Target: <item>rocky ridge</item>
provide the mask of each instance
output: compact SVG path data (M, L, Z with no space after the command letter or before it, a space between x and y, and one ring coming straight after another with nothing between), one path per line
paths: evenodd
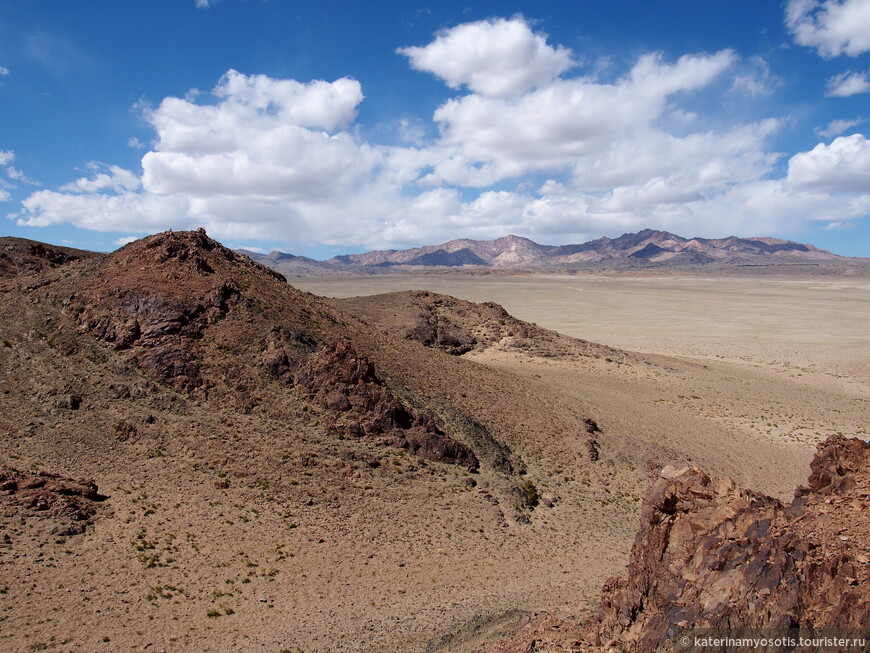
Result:
M479 462L469 448L439 431L431 417L410 411L378 377L373 364L357 353L339 326L343 318L332 308L291 288L280 274L220 245L201 230L193 232L166 232L136 242L107 257L90 275L88 288L61 299L66 311L89 333L127 354L134 363L155 379L193 397L204 400L232 399L241 410L249 412L256 406L264 375L300 388L326 409L344 416L338 421L345 436L376 436L381 444L399 447L429 459L464 465L476 471Z
M97 253L66 247L56 246L14 237L0 237L0 279L13 277L20 274L30 274L62 265L76 260L98 258L103 256Z
M630 356L626 352L602 345L566 336L513 317L501 306L493 302L476 303L429 291L402 291L385 294L334 300L334 304L389 332L455 356L460 356L469 352L490 349L523 353L531 357L572 359L586 356L622 361Z
M807 486L798 488L790 505L755 492L736 487L731 479L711 477L696 467L677 469L667 466L644 500L640 523L626 576L609 579L602 588L600 612L584 623L570 623L545 614L529 620L520 634L491 648L489 653L509 653L545 649L555 651L598 650L648 651L672 649L674 635L684 628L865 628L870 619L870 443L836 435L819 445Z

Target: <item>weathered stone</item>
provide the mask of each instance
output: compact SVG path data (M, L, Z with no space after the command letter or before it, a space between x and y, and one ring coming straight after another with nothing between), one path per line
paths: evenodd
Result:
M345 433L353 437L362 435L383 437L385 443L406 450L420 457L436 461L463 465L474 471L479 467L478 460L469 448L441 432L430 418L418 414L403 405L390 389L383 384L377 376L373 364L364 356L357 353L348 339L340 338L319 352L310 355L294 374L293 381L299 387L307 391L312 398L328 409L352 415L353 421L345 427Z
M29 514L37 514L49 520L52 535L67 536L82 533L92 521L97 511L97 503L106 498L99 494L97 485L91 480L75 480L44 472L32 472L19 470L9 466L0 466L0 501L21 512L24 519Z
M865 628L870 619L870 519L853 508L854 501L866 504L870 495L870 444L836 435L819 445L807 487L799 489L791 506L755 492L739 489L729 478L712 478L698 468L666 468L643 502L640 524L625 577L607 579L601 591L601 606L598 617L584 624L569 624L550 617L540 620L490 650L498 653L523 650L521 646L533 640L552 651L615 650L637 652L669 650L671 630L677 628Z

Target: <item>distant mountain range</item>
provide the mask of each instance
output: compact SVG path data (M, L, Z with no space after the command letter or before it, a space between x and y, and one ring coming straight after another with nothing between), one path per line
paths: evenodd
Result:
M414 271L426 268L559 269L582 269L673 268L705 266L827 264L839 264L856 261L810 245L768 237L750 238L729 237L714 239L682 237L668 232L648 229L635 233L628 233L613 239L604 237L584 243L556 246L539 244L529 239L513 235L486 241L463 239L452 240L446 243L403 250L385 250L335 257L324 262L276 251L266 255L240 250L252 258L289 276L302 276L328 274Z

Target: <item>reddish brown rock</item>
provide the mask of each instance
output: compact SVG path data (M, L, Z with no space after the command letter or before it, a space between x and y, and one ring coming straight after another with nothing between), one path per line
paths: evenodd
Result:
M735 487L730 479L712 479L696 468L656 484L646 498L626 578L610 579L602 589L602 607L597 633L599 641L620 640L631 650L651 650L667 640L669 627L760 628L815 627L860 627L870 623L870 566L856 561L870 549L870 520L854 519L851 502L870 498L870 443L837 435L822 443L812 464L809 488L799 489L795 500L788 508L775 499ZM823 513L834 516L834 520L818 520Z
M870 621L870 519L865 510L855 510L855 502L865 507L870 501L870 443L835 435L819 446L807 488L799 488L789 507L772 498L739 488L729 478L712 478L699 469L668 470L649 492L643 504L640 529L635 540L626 577L608 579L602 589L600 614L584 625L568 624L553 619L537 621L491 651L519 651L530 643L557 651L615 648L624 651L668 650L672 628L865 628Z
M470 449L440 431L429 417L419 415L405 406L377 376L373 364L365 357L356 352L348 339L341 338L309 357L294 375L294 382L309 393L322 406L340 413L349 413L346 432L370 436L381 436L384 443L404 449L421 457L436 461L462 465L476 471L480 463Z
M66 536L82 533L92 522L97 510L97 504L105 498L99 494L97 485L91 480L75 480L44 472L32 472L19 470L10 466L0 466L0 500L19 514L23 520L34 518L48 521L51 526L50 531L53 535Z
M307 354L314 352L318 346L316 341L306 334L276 327L272 327L265 336L263 344L262 363L268 375L273 379L287 383L292 384L295 371L301 367Z
M867 472L868 452L868 442L857 439L833 435L819 450L811 464L811 474L808 480L808 488L799 488L796 495L805 495L810 493L827 494L843 494L855 491L856 485Z
M223 319L240 296L239 287L227 270L215 271L220 267L245 269L254 266L261 274L271 276L275 274L221 246L207 236L203 230L192 232L166 232L150 237L110 255L92 278L90 288L82 294L67 299L68 312L93 335L120 350L129 350L134 361L151 376L179 390L202 394L209 385L202 373L198 343L207 327Z
M100 254L66 247L56 246L20 238L10 237L0 237L0 278L31 274L60 266L68 263L86 258L99 258Z

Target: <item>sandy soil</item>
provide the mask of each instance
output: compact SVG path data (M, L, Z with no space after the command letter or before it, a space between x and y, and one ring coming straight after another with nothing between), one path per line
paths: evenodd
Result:
M494 348L457 358L408 346L385 354L372 334L369 349L380 372L414 386L433 401L472 413L527 463L529 477L553 506L536 508L528 524L515 523L498 474L485 470L471 487L465 469L415 460L399 452L383 453L376 469L354 456L361 446L325 438L317 423L329 417L316 410L291 430L279 411L230 416L161 388L145 404L103 394L109 383L137 386L146 380L115 358L67 373L68 359L41 342L0 349L4 384L29 369L46 370L5 395L17 407L0 413L0 463L96 479L109 499L87 534L56 540L41 533L38 518L20 522L18 512L1 515L12 542L0 542L0 649L14 651L255 651L260 652L469 651L509 630L522 611L544 610L570 615L595 607L598 589L605 577L623 571L637 524L637 511L649 477L663 464L691 462L782 498L805 480L815 443L833 432L870 437L870 279L520 277L396 277L293 280L298 288L329 296L350 296L410 288L429 289L476 301L497 301L517 317L582 338L642 352L638 357L545 357ZM80 387L83 410L52 409L40 396L52 399L67 387ZM583 420L591 415L600 426L601 460L589 462ZM137 424L138 437L118 443L106 426L114 422L107 416ZM54 315L52 307L23 303L35 324ZM295 398L277 394L268 401L292 414ZM10 329L4 336L15 344L36 338ZM423 355L442 359L437 368L415 364Z

